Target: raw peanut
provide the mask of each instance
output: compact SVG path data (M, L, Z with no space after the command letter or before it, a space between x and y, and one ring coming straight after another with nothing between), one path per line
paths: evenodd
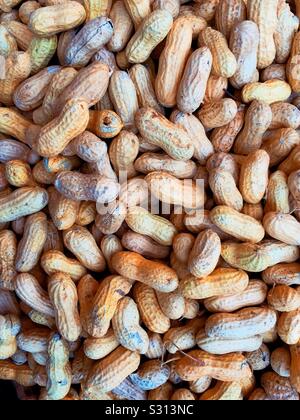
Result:
M186 180L182 181L171 175L166 172L160 171L150 172L145 178L146 183L147 182L150 192L158 199L164 203L182 206L182 207L192 209L203 208L206 197L202 187L192 180Z
M81 330L80 320L77 307L78 301L78 297L76 287L70 276L62 273L56 273L51 276L49 280L48 287L49 296L54 308L57 327L61 335L67 340L72 342L77 340L80 334Z
M291 263L297 260L300 255L296 246L288 245L278 241L263 241L259 244L243 243L244 244L229 242L222 244L222 248L221 255L227 263L234 267L246 270L252 272L260 272L276 264L283 262Z
M290 349L291 355L290 376L290 380L291 384L297 391L299 394L300 384L299 380L300 374L299 370L300 364L299 366L300 346L300 341L296 344L291 346Z
M237 113L237 106L235 101L229 98L225 98L218 101L204 104L200 110L197 114L198 117L205 128L206 129L211 129L224 126L232 121L235 117Z
M194 151L194 147L190 138L186 131L167 120L162 114L160 114L152 108L147 107L139 110L136 114L136 124L141 134L145 139L149 143L160 147L172 158L176 160L189 160L192 156Z
M190 382L189 383L189 387L191 391L197 394L200 394L204 392L210 387L212 380L213 379L209 376L203 376L198 379Z
M100 111L90 110L89 113L89 121L87 129L91 131L98 136L102 138L110 138L114 137L119 134L123 126L123 124L119 116L114 112L110 110L104 110Z
M23 386L32 386L36 384L33 378L33 371L29 368L27 364L19 366L15 365L12 361L6 360L0 362L0 378L4 380L9 380L14 381L19 384Z
M36 149L39 154L46 157L53 157L63 151L63 150L71 140L84 131L88 123L89 116L87 103L82 100L74 99L68 101L59 116L42 128L37 140Z
M133 164L139 152L139 141L137 136L131 132L124 130L123 129L120 133L112 142L109 149L109 154L110 160L116 173L119 174L122 172L126 172L128 178L131 178L136 175L136 172Z
M135 125L135 120L134 122L135 115L138 110L138 104L137 93L133 82L127 72L123 71L115 71L112 76L110 80L109 89L109 95L112 102L114 106L115 110L122 120L125 128L130 129L134 129Z
M114 28L114 32L112 36L107 45L110 51L117 52L122 51L126 46L132 32L133 28L133 23L130 16L127 11L125 4L121 1L115 1L112 6L109 16L113 23Z
M199 330L204 324L204 319L196 319L191 321L184 326L172 328L169 329L163 338L164 345L167 351L171 354L175 354L178 350L182 351L190 349L196 346L196 335Z
M162 311L160 307L154 290L150 287L143 283L137 282L134 287L134 298L138 306L141 318L146 327L152 332L162 334L169 330L170 326L170 320Z
M216 152L221 152L228 153L232 147L237 136L243 127L245 114L245 107L243 104L239 104L236 116L227 124L221 127L213 129L210 140Z
M205 329L206 334L210 337L217 337L227 339L240 339L252 337L255 335L262 334L268 331L274 327L277 320L275 311L265 308L248 308L242 309L233 314L223 313L211 315L206 322Z
M41 105L49 84L54 76L61 68L60 66L50 66L43 70L26 80L21 83L14 92L13 97L14 102L18 109L25 111L30 111L36 108Z
M179 388L181 389L177 389L172 395L170 399L171 400L182 400L186 401L191 400L195 400L195 398L193 394L190 390L183 388Z
M260 280L250 280L248 285L245 289L240 292L234 292L233 294L229 295L222 296L222 295L212 297L205 299L204 304L205 308L210 312L227 312L229 313L244 307L255 306L262 304L265 300L267 295L267 286Z
M79 261L75 259L67 258L61 251L53 249L46 252L44 254L41 258L41 265L43 269L48 275L52 275L59 272L64 273L70 276L74 281L78 281L80 278L86 274L86 268L82 265L81 265Z
M22 22L27 25L29 22L31 13L41 7L39 3L39 2L32 0L28 0L21 4L21 5L19 9L19 17Z
M269 366L270 362L270 352L268 348L265 344L262 344L257 350L253 351L248 351L244 354L247 359L248 362L254 371L264 370L265 369Z
M190 319L195 319L200 312L199 309L199 304L196 300L190 299L185 298L185 308L183 316L183 318Z
M129 73L130 77L134 83L140 107L147 107L147 106L151 107L160 113L164 113L162 106L158 103L151 78L150 72L145 65L140 64L136 64L130 68Z
M150 390L155 389L163 384L168 380L170 373L170 369L168 365L164 365L158 360L150 360L143 363L138 369L136 373L132 373L130 376L131 381L137 386L143 390Z
M51 332L52 331L47 328L35 326L27 329L18 335L17 340L18 344L18 348L24 351L31 353L42 352L47 351L48 343Z
M70 67L62 68L59 72L54 74L52 79L49 85L42 104L41 110L38 115L38 110L35 110L33 114L33 119L36 124L43 124L48 122L52 119L56 112L54 104L57 100L58 96L63 93L64 89L73 81L77 74L76 70Z
M289 379L281 377L274 372L264 372L261 378L261 384L265 391L268 397L273 400L299 400L299 396L296 390L292 385Z
M29 28L36 34L40 36L51 36L61 32L66 31L80 25L86 19L86 13L84 7L76 1L68 1L57 5L39 8L30 15Z
M176 363L176 371L183 380L192 381L199 379L199 378L207 375L215 379L222 381L238 381L246 377L250 376L251 372L250 368L245 358L241 354L233 353L219 356L210 354L201 350L193 350Z
M29 76L31 67L30 60L30 55L26 52L14 51L5 61L5 78L0 79L0 102L6 105L13 105L13 95L15 90L18 86L24 80Z
M187 264L182 262L177 259L174 253L171 253L170 258L170 265L175 271L180 281L184 279L186 276L190 274L187 267Z
M276 30L277 24L277 6L278 0L267 0L262 3L258 0L250 0L247 4L247 10L248 18L257 24L260 34L259 38L258 53L257 59L258 61L257 65L258 69L262 69L270 65L274 61L276 53L275 43L273 37ZM268 19L265 19L267 15Z
M205 332L204 328L198 331L196 338L196 343L200 349L209 353L219 355L237 352L253 351L258 349L262 343L262 337L258 335L250 337L233 339L227 339L216 337L209 337Z
M258 150L249 154L245 159L241 166L240 176L239 183L239 189L242 195L244 200L248 203L252 204L256 204L260 202L264 195L267 187L268 179L268 169L270 160L269 156L267 152L263 150Z
M169 293L164 293L156 291L156 294L160 307L165 315L170 319L176 320L182 317L184 313L185 309L185 300L178 291L176 291Z
M225 77L217 76L213 74L211 75L210 75L207 82L205 94L203 102L206 103L217 101L221 99L225 96L225 92L228 86L228 79Z
M224 170L225 171L230 172L234 179L237 184L239 177L239 166L237 162L233 156L235 156L236 155L231 155L227 153L221 152L217 152L219 153L214 153L208 160L206 165L208 172L210 172L216 169Z
M300 42L300 34L298 31L293 38L292 47L290 52L290 56L286 66L286 71L287 79L291 87L294 92L299 93L300 91L299 76L299 72L298 68L299 64Z
M130 251L137 253L147 258L154 258L163 259L168 256L170 251L169 247L161 245L156 242L152 239L145 235L130 231L124 233L122 237L122 243L123 247ZM123 249L118 249L119 252Z
M235 181L231 173L221 169L213 169L209 174L209 184L212 191L214 195L214 199L217 204L221 205L225 205L234 209L238 211L241 211L243 207L243 199L239 191L236 186Z
M67 198L71 199L75 199L78 201L86 200L91 201L96 201L99 203L103 203L112 202L117 197L119 190L119 184L112 180L104 176L93 174L84 174L77 172L67 171L63 171L56 176L55 185L56 189Z
M30 30L27 25L24 24L13 19L13 20L5 22L3 22L4 25L8 31L15 39L19 48L25 52L28 48L33 38L33 34Z
M246 18L246 6L243 0L220 0L218 5L216 8L215 20L217 29L228 39L231 32L232 28L237 26L238 23L244 21Z
M130 63L142 63L147 60L155 47L166 37L172 26L173 22L172 16L167 10L155 10L147 16L134 35L128 43L125 51L127 58Z
M289 312L282 313L279 318L278 322L277 329L278 334L282 341L287 344L292 345L296 344L300 339L300 308Z
M202 17L209 22L210 21L214 18L219 1L220 0L197 0L196 4L197 8L197 13Z
M28 120L16 111L11 108L0 107L0 132L7 135L12 136L25 144L26 132L31 124ZM0 143L2 144L3 139Z
M180 283L180 291L185 298L198 299L206 299L213 296L230 295L244 291L248 285L249 280L248 275L244 271L231 268L217 268L209 275L203 278L198 278L191 275L186 276Z
M272 109L267 103L256 100L253 100L246 112L245 119L245 124L243 129L240 133L235 141L234 146L234 152L237 154L243 154L247 155L259 149L261 146L263 139L263 135L269 127L271 123L272 119Z
M160 358L165 354L165 350L162 339L161 335L157 333L153 333L151 332L148 334L149 338L149 346L146 353L145 354L148 359L155 359Z
M63 231L63 237L65 246L74 254L81 263L85 267L93 271L100 272L104 270L106 265L104 257L101 251L98 247L92 235L87 228L80 226L75 226Z
M162 385L158 387L153 390L150 390L148 394L148 400L154 401L157 400L157 401L162 400L169 400L173 393L174 389L171 383L169 382L167 382Z
M300 293L296 290L289 286L285 285L277 285L270 290L268 294L268 302L269 306L278 311L283 312L289 312L298 309L300 306Z
M289 57L291 50L293 39L298 29L299 25L299 19L291 12L289 4L285 2L281 2L282 4L278 6L278 13L277 11L278 19L276 29L274 33L274 39L276 50L276 63L285 63Z
M152 2L152 6L153 10L157 10L158 9L162 10L166 10L172 14L173 18L175 18L178 16L180 8L180 0L166 0L168 1L162 0L155 0Z
M53 36L48 38L44 38L34 37L30 43L28 50L30 56L31 64L31 74L37 73L45 67L46 67L55 53L57 46L57 36Z
M43 212L39 212L32 215L27 218L25 223L23 236L19 243L15 262L15 266L18 272L27 272L34 268L38 262L46 241L47 235L47 217Z
M122 70L124 70L128 71L130 64L128 60L126 55L125 50L121 51L116 54L116 63L118 67Z
M86 23L83 27L70 41L67 46L64 57L64 64L78 68L82 67L88 64L93 55L103 47L110 39L113 33L113 25L111 20L106 17L96 17L96 18Z
M180 10L179 17L183 17L188 21L189 21L192 26L192 28L193 40L197 39L200 33L203 29L207 27L207 23L205 19L197 14L197 12L193 6L181 6Z
M275 79L269 80L263 83L259 82L248 83L243 87L242 92L242 99L244 103L248 103L256 99L270 104L281 101L285 101L291 94L291 89L290 85L283 81Z
M280 170L284 172L288 175L297 170L300 166L299 167L300 159L300 146L296 146L291 152L287 158L279 165L279 170Z
M210 219L210 211L201 209L201 211L199 211L185 215L184 219L184 223L188 230L193 233L198 233L206 229L210 229L217 233L221 240L227 240L231 237L215 225L214 225Z
M139 401L148 399L147 398L147 393L139 388L138 386L134 385L130 379L126 378L124 381L112 390L112 394L118 398L116 399L125 399L130 401L133 400L137 400Z
M148 348L149 344L149 340L148 336L146 332L139 324L140 318L138 310L136 303L132 299L128 297L123 297L118 303L112 319L112 324L115 335L118 342L124 347L132 351L136 351L141 354L145 354Z
M81 325L84 331L87 331L87 326L89 322L89 317L91 308L95 295L98 290L99 284L91 275L87 274L80 279L77 290L80 309L80 319Z
M297 129L300 124L300 112L297 107L289 103L279 102L271 105L272 115L272 122L268 129L286 128L290 128Z
M124 3L127 10L131 17L136 29L137 29L145 18L149 15L151 11L150 4L150 0L141 0L137 1L133 0L124 0Z
M109 13L112 5L112 1L110 0L84 0L83 3L86 13L86 20L89 21L100 16L107 16Z
M201 31L199 37L198 42L199 46L206 46L210 49L212 56L212 69L214 74L218 76L229 78L235 74L237 67L237 63L235 57L229 48L225 37L222 33L209 27Z
M268 80L274 79L278 79L284 81L286 81L286 66L283 64L271 64L271 65L267 67L262 71L260 75L260 79L262 82L266 82Z
M49 173L46 169L43 161L40 161L33 167L32 172L33 179L36 183L41 184L51 185L55 180L57 174Z
M45 326L53 330L56 329L56 325L54 317L50 317L43 314L42 313L28 307L24 304L23 305L21 301L22 310L34 324ZM26 306L24 309L24 305Z
M80 167L81 161L75 156L66 157L61 155L57 155L56 157L50 158L45 158L43 161L45 167L48 172L52 173L56 173L60 172L64 170L70 170L77 169Z
M289 197L289 192L287 182L287 177L285 173L281 171L276 171L270 176L268 185L267 190L267 199L265 207L265 212L275 212L287 214L290 212Z
M5 170L5 175L8 182L11 185L18 187L34 186L35 184L32 175L30 166L26 163L20 160L11 160L6 163Z
M101 47L96 53L93 57L93 60L107 65L109 69L109 76L111 76L112 75L114 71L118 70L117 64L116 61L114 54L105 47Z
M48 358L46 366L47 376L47 383L45 392L45 396L40 399L55 400L60 400L64 398L68 393L70 389L71 385L71 367L69 363L69 350L67 344L63 338L57 333L53 333L49 340L48 351Z
M64 230L70 228L75 223L76 219L78 213L79 205L78 201L75 201L67 198L60 194L53 186L48 189L49 199L49 211L52 220L58 230Z
M17 344L16 335L20 332L21 328L21 324L19 318L15 315L8 315L4 316L0 315L0 324L1 328L0 335L0 360L4 360L10 358L16 353L17 349Z
M265 150L269 154L270 158L270 166L274 166L279 164L283 160L284 160L295 146L299 145L300 139L299 135L297 131L291 128L284 128L276 130L270 131L268 135L266 135L261 149Z
M16 220L20 217L32 214L40 210L45 207L48 201L48 197L47 193L44 189L37 187L24 187L18 189L6 196L0 199L0 223Z
M58 60L61 65L65 65L64 60L65 50L66 50L69 43L76 34L76 29L71 29L69 30L64 32L59 35L57 49L57 54Z
M262 277L266 284L272 285L276 284L291 285L300 285L300 264L296 263L291 263L289 264L277 264L263 271Z
M126 215L126 208L122 202L112 202L109 211L104 211L104 214L99 211L99 203L97 203L97 211L101 214L96 215L95 224L97 228L102 234L107 235L116 233L121 227Z
M125 220L128 225L134 232L146 235L160 244L166 246L171 245L174 237L177 232L173 224L163 217L154 215L150 213L142 207L135 206L128 209L127 215Z
M299 181L300 171L298 170L291 173L288 178L288 186L291 193L294 199L298 201L300 197L300 186Z
M188 268L191 274L196 277L205 277L211 274L215 269L219 259L221 251L221 243L220 239L216 233L209 229L207 229L200 233L197 237L191 250L188 261Z
M91 306L89 321L86 326L87 327L87 331L91 336L99 338L103 337L107 332L110 326L110 322L115 312L119 300L127 294L128 294L132 286L132 281L124 277L116 275L108 276L101 282Z
M7 58L10 54L18 49L16 40L15 39L9 32L5 26L1 24L0 27L0 52L3 57Z
M106 260L106 261L111 273L115 273L111 265L111 258L114 253L122 251L123 249L120 239L115 235L107 235L102 238L100 245L101 249L101 250Z
M283 377L290 377L291 359L291 355L289 349L285 347L278 347L272 352L271 357L271 366L274 371L279 375Z
M17 250L17 242L15 234L9 230L2 230L0 233L0 254L1 258L0 273L1 274L0 281L0 288L6 290L15 290L15 280L17 273L15 267L15 261Z
M173 107L176 103L176 98L179 85L190 50L192 41L192 35L193 29L190 21L183 16L175 21L168 35L165 46L160 56L158 71L155 83L156 94L159 101L164 107ZM178 49L178 45L180 45L180 49Z
M52 99L51 108L55 115L58 115L69 100L72 99L85 100L90 107L96 104L104 95L107 89L109 81L109 69L107 65L96 61L86 67L80 70L75 77L68 75L67 81L71 80L67 85L65 80L65 88L58 92L56 87L53 93L54 98ZM58 79L56 83L60 83Z
M143 154L135 161L134 166L137 171L146 174L156 171L163 171L175 177L185 179L194 177L196 172L197 168L196 164L191 160L187 161L178 161L171 158L168 155L148 152Z
M51 302L47 293L43 290L38 281L34 276L28 273L19 274L16 278L16 283L15 292L19 298L33 309L49 317L54 317L54 310Z
M256 68L257 64L257 53L259 41L259 33L257 25L254 22L245 20L234 27L231 33L229 44L231 50L236 58L237 64L237 69L233 76L230 78L230 82L234 87L238 89L242 88L245 84L253 82L256 77L257 72Z
M186 131L194 147L194 151L193 156L198 160L201 165L205 164L208 158L213 154L214 150L212 145L205 132L205 130L199 119L192 114L188 114L184 113L174 110L170 116L170 120L179 127L180 127Z
M212 400L210 401L217 400L243 400L242 389L240 382L228 382L218 381L216 385L212 388L203 393L200 397L200 400Z
M178 261L184 264L187 264L189 257L191 251L194 245L195 239L193 235L188 233L179 233L174 237L172 247L173 245L173 251Z
M207 47L203 47L198 49L192 53L187 62L177 93L177 105L180 111L187 113L193 113L199 107L203 100L205 93L208 78L211 70L212 62L212 55Z
M108 355L118 347L119 343L112 329L109 329L107 333L103 337L99 338L91 338L93 337L87 338L84 342L84 350L85 354L89 359L96 360L102 359Z
M298 239L298 230L300 233L300 224L292 215L288 214L272 212L269 212L264 215L263 224L266 231L270 236L283 242L292 245L299 245L300 243Z
M131 351L120 346L110 354L94 365L88 374L88 376L85 382L86 392L92 392L101 391L101 393L107 392L113 389L117 386L133 372L137 369L140 363L140 357L139 353Z
M243 241L246 241L256 243L260 242L263 238L265 234L262 224L255 219L249 216L242 214L230 207L226 206L216 206L210 213L210 217L212 222L221 229L227 233Z

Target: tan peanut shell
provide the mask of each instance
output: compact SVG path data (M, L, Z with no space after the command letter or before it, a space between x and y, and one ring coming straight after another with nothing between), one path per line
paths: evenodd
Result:
M269 398L273 400L300 400L297 392L290 382L288 378L281 377L274 372L265 372L261 378L261 384Z
M60 272L64 273L70 276L74 281L78 281L80 278L86 274L86 269L78 260L66 257L60 250L51 249L43 254L41 258L41 265L44 271L49 275Z
M232 400L234 401L243 399L241 383L237 382L225 382L219 381L212 389L208 390L201 395L200 400L212 401L215 400L228 401Z
M243 199L237 187L234 179L230 172L225 170L219 169L215 169L209 172L209 184L212 191L214 195L214 199L217 204L221 205L225 205L239 211L243 208Z
M279 375L285 377L290 377L291 357L291 355L289 349L285 347L278 347L272 352L271 356L271 360L270 361L272 369Z
M205 104L202 107L198 112L197 115L200 120L205 128L206 129L211 129L221 127L229 123L233 120L237 113L237 106L235 101L229 98L225 98L218 101L213 102Z
M249 83L244 86L242 90L242 98L243 102L248 103L256 99L256 100L263 101L269 104L272 104L279 101L284 101L290 96L291 92L291 88L289 84L281 80L274 79L272 80L268 80L264 83L258 82Z
M109 329L107 333L103 337L99 338L95 338L91 337L86 339L84 342L84 351L86 356L90 359L95 360L99 360L103 358L109 354L113 351L119 346L119 342L118 342L112 329Z
M263 224L266 231L270 236L283 242L292 245L299 245L298 238L298 230L300 226L299 222L292 215L283 213L275 212L269 212L264 215Z

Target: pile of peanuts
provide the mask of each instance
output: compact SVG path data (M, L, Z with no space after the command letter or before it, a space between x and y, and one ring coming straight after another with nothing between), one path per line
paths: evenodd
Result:
M24 0L0 0L0 379L14 381L27 399L53 400L300 400L300 107L300 0ZM161 211L151 212L149 196L156 198Z

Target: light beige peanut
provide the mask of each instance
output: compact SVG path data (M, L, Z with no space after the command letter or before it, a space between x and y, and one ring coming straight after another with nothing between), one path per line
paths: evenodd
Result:
M191 160L187 161L178 161L171 158L165 154L160 154L148 152L143 154L137 158L134 164L135 169L139 172L147 174L151 172L158 171L163 171L168 173L178 178L186 179L188 178L192 178L195 176L197 168L195 163Z
M298 29L299 25L299 21L298 17L291 12L290 7L287 3L283 2L279 2L278 9L278 20L276 28L274 35L274 39L276 50L276 63L285 63L289 56L291 50L293 39Z
M178 160L189 160L192 156L194 151L194 147L191 139L186 131L167 120L162 114L160 114L152 108L148 107L139 110L136 114L135 120L140 133L148 143L161 147L171 158Z
M261 378L261 384L265 391L268 397L272 400L299 400L298 394L296 390L292 385L289 379L281 377L274 372L264 372Z
M294 92L298 93L300 88L299 85L299 72L298 68L299 64L299 54L300 50L299 49L300 45L299 42L300 38L299 37L299 32L297 32L294 37L293 39L292 46L289 59L287 63L286 70L287 79L291 87Z
M17 350L17 344L16 335L20 332L21 328L21 324L18 316L14 315L10 315L2 316L1 314L0 319L1 330L0 333L0 360L5 360L9 358L15 354Z
M291 345L297 344L300 338L300 310L299 308L292 311L283 313L280 315L277 326L277 331L279 336L284 343Z
M124 277L116 275L112 275L105 278L100 284L90 308L89 320L86 324L87 332L93 337L100 338L104 336L109 329L111 320L115 312L118 302L127 294L128 294L132 286L132 281Z
M202 278L198 278L191 275L186 276L180 283L180 291L185 298L196 299L206 299L214 296L231 295L239 290L240 293L245 290L248 285L249 279L247 273L241 270L237 270L232 268L216 268L209 276Z
M272 65L266 67L261 73L260 78L262 82L266 82L268 80L274 79L278 79L284 81L286 80L286 66L283 64L270 64Z
M212 74L211 74L208 79L207 83L206 90L203 103L206 103L219 100L223 98L224 98L226 89L227 89L228 85L228 79L225 77L219 76Z
M112 325L117 341L124 347L130 350L135 351L141 354L146 353L149 345L149 339L147 333L139 324L139 312L136 304L132 298L125 297L119 301L112 319Z
M186 401L191 400L195 400L195 398L193 394L190 390L183 388L179 389L177 389L172 395L170 399L173 400L182 400Z
M182 351L192 349L196 344L196 336L199 329L203 326L205 321L202 319L195 319L186 324L185 326L179 327L170 328L164 336L163 340L165 347L170 354L175 354L178 350Z
M165 46L159 58L159 65L155 85L156 94L159 102L166 107L173 107L176 103L177 92L179 85L190 50L191 47L193 31L191 23L183 16L176 19L168 35ZM181 49L178 49L178 45L180 45Z
M265 208L265 212L275 212L287 214L290 212L289 198L289 192L287 182L287 177L285 173L281 171L276 171L270 176L267 191L267 198Z
M16 187L20 187L33 186L35 185L32 174L30 166L24 162L19 160L12 160L7 162L5 168L5 172L6 178L10 185L12 185Z
M38 327L34 326L33 328L27 329L19 334L17 338L18 348L24 351L31 353L42 352L47 351L49 339L52 331L47 328L43 327Z
M156 295L159 303L159 305L165 315L170 319L177 319L181 318L184 314L185 308L185 300L181 294L177 291L172 292L168 293L164 293L156 291Z
M248 285L245 289L238 293L234 293L230 295L222 295L211 297L204 300L204 305L208 311L212 312L232 312L236 310L240 309L244 307L256 306L261 304L265 301L267 294L267 286L260 280L250 280Z
M145 355L149 359L155 359L160 358L165 354L165 350L162 339L161 335L157 333L154 333L150 332L149 334L148 332L149 340L149 346Z
M274 80L269 80L263 83L259 82L248 83L243 87L242 92L242 98L243 102L248 103L256 99L256 100L263 101L270 104L280 101L284 101L290 96L291 92L291 86L284 81L273 79Z
M124 3L128 12L130 15L133 22L134 22L135 28L138 28L142 21L149 15L151 10L150 5L150 1L148 0L141 0L137 2L132 0L125 0Z
M236 156L228 153L220 152L218 152L211 155L206 164L206 167L209 172L213 171L215 169L226 170L224 171L230 172L234 179L237 185L239 177L239 165L235 158L232 156Z
M272 119L272 109L267 103L255 100L251 102L251 104L246 112L245 119L245 124L243 130L239 134L234 144L234 152L238 154L244 154L246 155L260 148L263 140L263 135L269 127L271 123Z
M272 352L271 356L271 360L270 361L272 369L279 375L285 377L290 377L291 359L291 355L289 349L285 347L278 347Z
M15 235L12 231L8 230L2 230L0 233L0 244L1 266L0 264L1 272L0 270L1 275L0 288L6 290L15 290L15 281L17 273L15 266L15 261L17 250L17 240Z
M269 127L270 129L285 128L290 128L297 129L300 124L300 114L298 108L293 105L289 103L283 103L276 103L271 105L272 115L272 121Z
M262 275L262 279L264 280L266 284L272 285L277 284L292 285L296 285L300 284L299 273L300 265L297 263L290 263L288 264L277 264L263 271Z
M190 388L192 392L199 394L203 393L204 392L210 387L212 380L212 378L208 376L203 376L198 379L190 382L189 383L189 388Z
M41 258L41 265L43 269L48 275L52 275L52 274L61 272L71 276L70 277L75 281L77 281L86 274L86 269L78 260L69 258L64 255L60 250L51 249L43 254Z
M248 362L251 366L254 371L264 370L265 369L269 366L270 362L270 352L268 348L265 344L263 344L256 350L252 351L248 351L244 354L247 359Z
M103 337L99 338L95 338L91 337L86 339L84 342L84 351L86 356L90 359L95 360L99 360L105 357L113 351L120 345L112 329L109 329L107 333Z
M194 245L195 239L193 235L189 233L184 233L184 232L176 235L174 238L172 246L173 246L173 251L178 261L184 264L187 264L189 257L191 251Z
M238 211L241 211L243 207L243 199L237 187L234 179L230 172L220 169L213 169L209 174L209 184L212 191L214 195L214 199L216 204L229 206Z
M239 189L245 201L252 204L255 204L260 202L264 195L267 187L268 179L268 170L270 159L268 154L263 150L258 150L249 154L241 166L240 178L239 183Z
M127 178L130 178L136 175L136 172L133 164L138 154L139 150L139 142L138 138L134 133L124 130L122 130L118 136L114 138L111 144L110 143L109 154L110 160L116 173L119 174L126 171Z
M187 62L177 93L177 105L180 111L187 113L193 113L202 103L205 93L208 78L211 70L212 62L212 56L209 49L206 47L198 49L192 53Z
M289 312L298 309L300 306L300 295L298 291L289 286L285 285L277 285L271 289L268 294L268 302L269 306L276 310L280 312Z
M136 373L133 373L129 376L132 382L143 390L149 390L154 389L163 384L168 380L170 373L170 369L168 365L164 364L164 365L158 360L150 360L143 363L139 368Z
M286 158L293 148L299 144L300 137L296 130L289 128L283 128L281 129L273 130L264 136L264 141L262 147L269 155L270 159L270 166L274 166L279 164L282 160Z
M157 242L145 235L140 234L132 231L129 231L124 233L122 237L122 243L123 247L130 251L138 253L147 258L154 258L163 259L168 256L170 251L168 246L161 245L157 243ZM118 249L119 252L123 249Z
M225 98L218 101L213 102L205 104L202 107L198 112L197 115L200 120L205 128L206 129L210 129L217 128L223 126L227 124L234 119L237 113L237 107L236 103L233 99Z
M300 171L298 170L291 173L288 178L288 186L291 193L294 199L298 201L300 196L299 191L299 179Z
M269 212L264 215L263 224L266 231L270 236L283 242L292 245L299 245L298 237L297 233L300 227L299 222L292 215L283 213L275 212Z
M10 34L8 30L5 26L1 24L0 27L0 51L2 56L6 58L14 51L18 49L17 43L14 37Z
M156 215L152 214L142 207L135 206L128 209L127 215L125 220L128 225L134 232L150 236L151 239L155 240L158 244L167 246L172 244L173 239L177 232L175 226L170 222L166 219Z
M205 164L207 160L213 153L214 149L212 144L208 138L206 134L205 130L203 126L199 120L195 115L181 112L174 110L170 116L170 119L173 123L182 128L187 132L194 146L194 151L193 156L198 160L201 165Z
M121 1L115 1L112 7L109 15L113 23L114 29L114 33L112 37L108 43L108 47L110 51L117 52L122 51L125 47L130 37L131 33L133 29L133 23L124 3Z
M91 308L95 295L98 290L99 284L91 275L87 274L81 278L78 284L78 289L77 287L79 305L80 309L79 314L80 312L80 319L81 325L84 331L87 331L87 326L89 321L89 317Z
M120 240L117 236L112 234L113 235L107 235L102 238L100 245L101 250L106 260L106 261L111 273L115 273L111 265L111 258L114 253L119 252L123 250L123 247Z

